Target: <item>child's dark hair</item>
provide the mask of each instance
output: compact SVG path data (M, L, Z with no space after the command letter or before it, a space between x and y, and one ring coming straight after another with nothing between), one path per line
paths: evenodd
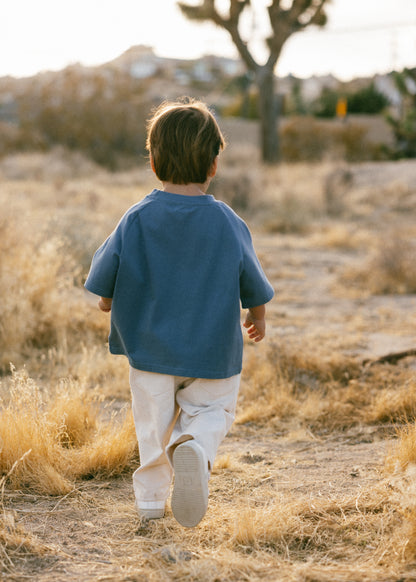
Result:
M220 129L213 115L204 103L196 100L189 100L185 102L164 102L155 111L148 123L147 132L147 148L152 158L156 174L159 180L176 184L205 183L216 157L225 146L225 142Z

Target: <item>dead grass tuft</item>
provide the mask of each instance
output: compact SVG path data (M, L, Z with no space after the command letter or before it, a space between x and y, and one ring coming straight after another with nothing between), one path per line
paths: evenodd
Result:
M239 410L237 424L253 423L263 426L275 427L281 421L295 421L316 430L329 430L342 429L359 424L392 423L402 423L412 421L416 416L416 386L411 369L379 364L367 368L354 359L337 354L313 353L295 348L274 345L247 357L244 369Z
M90 441L92 435L97 429L97 420L99 403L99 399L96 393L88 392L80 389L80 385L71 379L66 379L61 381L57 391L47 410L47 418L51 424L55 428L57 437L62 446L67 447L80 447Z
M87 393L80 386L73 382L62 384L56 396L49 398L44 397L36 384L24 370L12 373L12 387L8 404L3 404L0 410L0 473L8 474L7 485L15 489L28 489L49 495L65 495L74 488L75 479L119 474L129 468L133 459L137 458L137 444L131 415L112 414L110 419L102 418L98 396Z
M276 421L296 417L302 421L314 426L342 426L354 424L359 420L354 409L362 400L362 393L354 381L360 369L356 361L343 357L338 354L324 355L274 345L260 355L258 353L247 360L245 364L241 396L242 409L237 419L238 423L256 422L265 425L269 422L273 425Z
M386 467L389 472L395 471L399 468L403 471L408 470L408 468L416 465L416 425L414 422L403 427L398 430L398 438L397 442L388 455L386 459ZM410 473L413 479L415 471L411 469Z
M398 385L392 385L377 392L373 400L367 415L368 422L394 422L405 423L410 421L416 417L416 383L413 378L406 377L412 374L410 371L408 374L404 373L401 381L399 380Z
M346 268L341 275L340 282L346 287L352 286L356 289L375 295L400 294L413 294L416 290L415 246L411 237L407 239L405 233L400 233L396 231L379 238L375 245L375 249L368 259L360 265Z
M66 252L64 241L55 236L50 237L44 232L34 233L30 230L25 230L25 225L11 220L0 227L0 251L1 259L0 282L0 293L3 298L0 332L0 369L6 370L12 361L17 365L21 364L29 353L50 348L67 350L69 342L76 343L79 337L87 338L104 332L102 320L88 321L88 306L84 298L84 293L77 283L80 273L74 261Z
M72 449L69 461L70 470L73 478L112 477L119 475L131 468L134 460L138 463L137 440L132 415L128 413L122 423L118 418L118 413L112 415L109 421L101 423L90 442L79 449Z
M306 562L313 568L320 564L319 573L316 580L344 579L321 576L323 563L330 570L334 567L333 574L344 571L346 580L355 580L358 572L372 572L376 574L375 580L384 571L393 570L403 562L411 563L413 553L407 550L412 539L411 527L409 523L410 513L400 514L399 499L392 501L384 487L376 487L359 495L331 500L323 499L277 499L261 507L241 507L232 526L231 543L240 551L251 554L263 551L275 552L288 563L295 563L299 565ZM299 579L306 580L315 580L312 576Z

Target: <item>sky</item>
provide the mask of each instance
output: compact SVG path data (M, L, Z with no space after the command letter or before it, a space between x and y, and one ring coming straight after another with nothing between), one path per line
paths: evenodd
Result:
M175 0L3 0L0 5L0 75L29 76L45 70L58 70L74 63L95 66L113 59L132 46L141 44L153 47L158 56L192 59L208 53L232 57L238 56L227 32L209 23L199 24L187 20L177 7ZM313 27L290 37L283 49L276 71L279 76L290 74L304 78L314 75L332 74L342 80L416 66L416 0L332 0L327 9L328 23L323 30ZM252 0L253 12L245 16L244 33L258 61L264 62L265 52L262 40L268 27L266 7L271 0ZM217 0L219 6L227 6L227 0Z

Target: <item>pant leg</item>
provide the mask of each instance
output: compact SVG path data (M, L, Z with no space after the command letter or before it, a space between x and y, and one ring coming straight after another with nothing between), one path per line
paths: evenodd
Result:
M189 438L193 438L204 449L210 468L212 468L218 447L230 428L234 420L241 374L229 378L218 380L196 379L184 388L177 390L176 395L176 402L180 409L167 449L168 458L171 459L175 445Z
M168 375L141 371L130 367L130 382L132 397L132 408L139 447L140 457L140 466L133 475L133 484L137 505L143 508L163 508L169 495L172 476L172 468L165 451L177 415L178 409L175 399L175 377Z

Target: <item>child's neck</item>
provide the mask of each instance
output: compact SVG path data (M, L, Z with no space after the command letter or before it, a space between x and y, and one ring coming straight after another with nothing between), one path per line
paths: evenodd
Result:
M210 181L208 180L203 184L192 183L186 184L176 184L169 182L162 182L163 190L170 193L183 195L190 196L198 196L205 195L207 189Z

